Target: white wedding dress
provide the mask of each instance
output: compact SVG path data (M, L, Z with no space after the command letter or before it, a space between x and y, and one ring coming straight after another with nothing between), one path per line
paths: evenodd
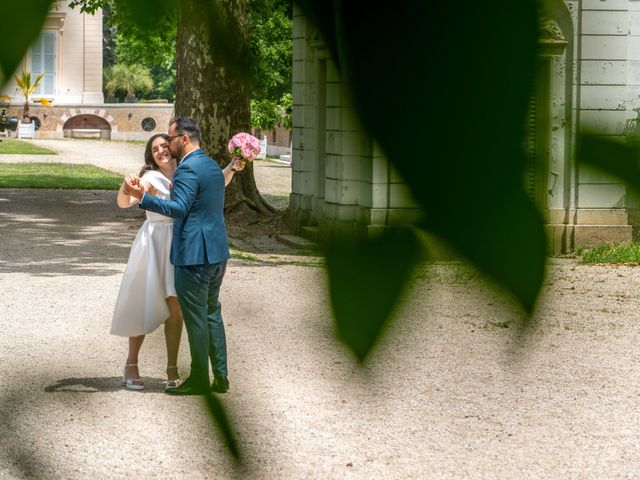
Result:
M159 214L147 211L145 221L138 232L132 245L128 261L123 276L112 320L111 334L128 337L149 334L166 321L170 314L165 298L176 295L174 284L174 269L169 260L172 240L173 219ZM154 186L157 191L156 196L165 200L170 197L170 180L157 170L144 172L142 178Z

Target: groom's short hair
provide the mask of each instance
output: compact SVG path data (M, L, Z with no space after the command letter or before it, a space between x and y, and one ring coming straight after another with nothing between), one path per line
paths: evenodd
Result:
M172 120L169 125L175 124L176 133L181 134L186 134L192 139L199 143L200 141L201 132L196 122L192 118L188 117L177 117Z

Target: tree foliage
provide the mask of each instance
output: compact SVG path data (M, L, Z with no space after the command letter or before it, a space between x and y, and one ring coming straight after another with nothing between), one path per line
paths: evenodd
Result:
M157 2L152 10L143 14L148 18L142 23L137 20L142 13L140 2L132 2L125 0L72 0L69 4L73 7L79 7L82 12L94 14L101 7L104 13L105 48L104 66L107 68L115 64L133 65L138 64L147 69L153 81L153 87L148 91L151 98L161 98L173 102L175 98L175 74L176 70L175 49L177 22L175 0L162 0Z
M154 25L151 31L142 29L136 25L120 24L122 15L114 15L109 21L116 26L121 25L114 37L117 62L127 64L140 64L149 70L153 81L153 86L148 95L152 98L162 98L171 102L175 101L175 75L176 69L175 48L177 21L175 11L172 7L167 11L167 15L160 20L158 24Z
M248 4L251 58L251 116L252 126L263 129L270 129L277 125L289 125L291 113L290 101L292 78L292 0L250 0ZM105 28L108 37L113 35L113 43L106 42L107 66L116 63L132 64L139 63L150 70L154 83L150 96L175 101L176 47L176 34L177 22L175 1L169 0L160 2L159 9L165 13L153 22L146 22L143 29L135 20L135 13L139 10L132 10L130 1L122 0L72 0L71 5L80 7L82 11L90 13L101 7L105 13Z
M148 93L153 87L154 83L148 68L140 64L131 64L117 63L106 68L104 74L105 82L104 89L110 95L117 94L121 96L134 97L137 95Z
M175 74L176 70L175 55L175 31L173 37L166 39L159 36L151 36L146 42L137 37L133 37L129 35L122 35L118 34L116 37L116 47L117 57L120 61L128 64L138 58L141 65L148 69L153 80L153 86L148 95L149 98L160 99L165 99L170 102L175 102ZM152 57L136 54L140 49L141 44L146 46L151 45L155 46L151 49L156 51L155 62Z
M249 0L250 49L252 54L251 71L251 126L265 130L273 128L277 125L285 126L291 124L291 109L290 105L292 78L292 0Z

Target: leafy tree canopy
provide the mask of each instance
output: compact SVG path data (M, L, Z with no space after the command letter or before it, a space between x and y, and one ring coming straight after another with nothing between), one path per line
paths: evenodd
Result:
M105 49L108 55L105 59L105 68L117 63L129 65L140 64L150 71L153 81L153 87L149 93L151 98L164 98L170 101L175 101L175 76L176 72L175 45L177 26L177 17L176 6L173 0L161 0L153 10L140 17L138 2L131 2L124 0L72 0L69 6L80 7L81 12L94 13L99 8L103 8L105 25L107 31ZM139 22L142 17L144 23Z
M252 96L251 107L251 120L252 126L262 129L270 129L277 125L288 126L291 122L291 113L290 102L292 79L292 0L249 0L250 47L252 53L251 76Z
M292 78L292 0L249 0L249 23L251 55L252 125L262 129L268 129L280 124L284 126L290 124L290 97ZM114 30L114 58L111 63L140 64L150 69L155 85L149 96L175 101L175 74L176 70L175 47L177 20L174 0L164 0L158 3L158 10L150 13L151 19L140 25L136 3L124 0L72 0L69 4L91 14L99 8L104 9L106 26Z

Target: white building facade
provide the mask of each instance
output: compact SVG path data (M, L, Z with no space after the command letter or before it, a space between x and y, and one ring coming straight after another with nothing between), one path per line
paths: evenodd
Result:
M412 200L408 189L361 126L349 97L346 85L342 81L324 43L315 27L307 21L298 8L294 6L293 35L294 39L293 68L292 191L289 210L291 222L297 231L308 236L324 235L334 229L345 229L354 233L361 233L390 224L404 224L416 221L422 213Z
M47 17L42 31L24 58L16 73L28 71L35 75L44 72L45 76L34 96L47 98L57 105L72 104L99 104L104 102L102 90L102 53L103 45L102 14L100 10L94 15L80 13L79 8L71 9L63 2L58 2ZM3 89L3 93L11 97L11 102L20 104L24 101L17 89L13 75Z
M17 87L15 76L24 71L32 73L32 78L43 72L44 76L37 91L31 96L30 115L36 125L35 138L84 137L123 140L145 140L155 133L166 131L173 112L173 104L105 104L103 92L103 17L100 8L93 14L80 13L80 8L71 9L66 1L55 2L47 17L40 35L31 46L21 63L0 92L10 98L9 104L1 105L9 115L21 118L24 99ZM43 107L32 99L45 98L53 103L53 107Z

